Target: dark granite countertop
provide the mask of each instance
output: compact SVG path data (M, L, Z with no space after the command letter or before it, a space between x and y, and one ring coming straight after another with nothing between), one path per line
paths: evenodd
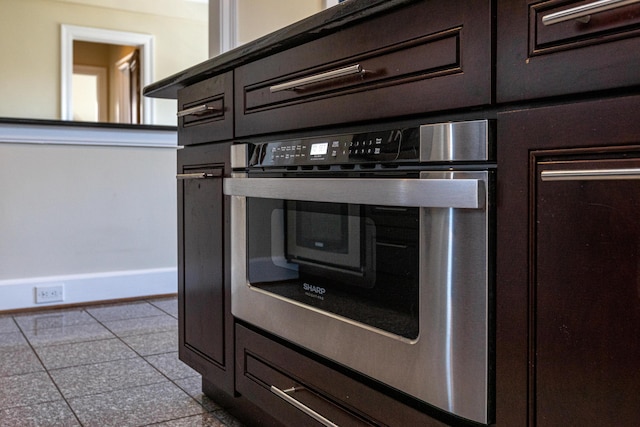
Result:
M144 95L149 97L175 99L179 89L210 77L232 69L240 65L272 54L329 34L356 22L419 0L348 0L344 2L248 43L149 85L144 88Z

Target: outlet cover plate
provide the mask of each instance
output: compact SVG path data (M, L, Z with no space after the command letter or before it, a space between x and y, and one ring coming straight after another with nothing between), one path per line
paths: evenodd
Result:
M35 300L36 304L55 302L60 302L64 300L64 284L55 284L57 285L43 286L39 286L35 288Z

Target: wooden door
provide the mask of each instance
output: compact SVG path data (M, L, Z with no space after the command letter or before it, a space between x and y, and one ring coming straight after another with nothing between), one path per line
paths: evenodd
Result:
M639 425L640 419L640 206L640 159L626 159L640 153L612 150L595 154L586 151L576 156L568 153L539 157L536 167L535 273L532 307L533 352L536 420L538 426L590 425L597 419L609 425ZM610 156L617 158L603 160Z
M498 161L497 210L496 312L496 418L498 425L544 426L561 425L640 425L640 419L640 337L640 232L637 219L640 203L640 179L600 179L575 177L570 180L541 180L542 171L609 170L640 168L640 122L637 114L640 96L630 96L498 113L497 152Z

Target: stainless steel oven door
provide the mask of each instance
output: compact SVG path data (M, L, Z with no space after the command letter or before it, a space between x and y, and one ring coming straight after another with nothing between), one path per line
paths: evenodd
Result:
M420 173L420 178L355 178L343 179L321 178L255 178L242 174L235 174L224 182L224 192L231 197L232 239L232 312L236 317L353 369L427 403L464 418L482 423L488 423L489 369L489 202L488 191L489 171L427 171ZM266 291L250 283L248 273L247 198L306 201L419 208L419 245L418 332L416 338L409 338Z

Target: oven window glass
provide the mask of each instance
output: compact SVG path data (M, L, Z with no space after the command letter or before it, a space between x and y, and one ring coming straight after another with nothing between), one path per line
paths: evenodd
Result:
M347 204L332 204L328 203L289 201L287 211L293 214L287 216L293 221L287 223L287 229L294 232L295 242L295 247L305 248L320 251L332 252L339 254L348 254L348 237Z
M419 208L373 206L251 198L247 198L247 231L248 277L251 285L280 297L359 322L405 338L415 339L418 335Z

